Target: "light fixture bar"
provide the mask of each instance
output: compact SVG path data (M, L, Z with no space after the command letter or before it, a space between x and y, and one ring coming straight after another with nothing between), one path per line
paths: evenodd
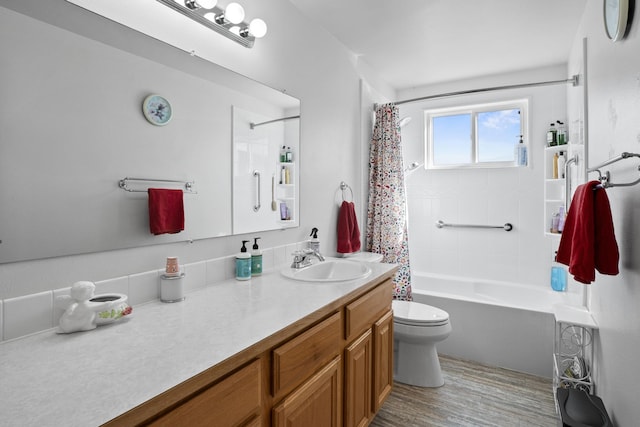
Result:
M248 48L252 48L256 38L250 34L243 36L233 33L230 29L231 27L238 26L241 28L248 28L249 24L243 22L239 24L226 23L219 24L208 19L199 13L200 11L208 13L213 13L217 16L223 14L224 10L217 7L209 10L201 8L192 10L180 5L173 0L156 0L159 2L179 13L224 36Z

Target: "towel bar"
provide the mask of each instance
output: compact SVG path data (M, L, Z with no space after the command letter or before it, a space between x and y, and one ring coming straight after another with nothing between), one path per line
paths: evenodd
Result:
M451 227L458 228L471 228L494 229L502 229L508 232L513 229L513 225L510 223L506 223L503 225L494 226L488 225L484 225L462 224L447 224L440 220L435 223L437 228Z
M153 185L157 185L155 183L164 183L168 184L173 187L177 187L178 186L183 187L182 189L184 193L197 194L194 188L194 181L189 181L167 180L157 179L135 178L125 177L119 181L119 187L124 190L130 192L147 192L148 188L153 187L152 185L146 185L141 189L132 188L130 184L150 183L154 183Z

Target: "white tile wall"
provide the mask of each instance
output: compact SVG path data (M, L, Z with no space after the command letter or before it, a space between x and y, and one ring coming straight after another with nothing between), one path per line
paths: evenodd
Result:
M4 301L4 339L7 340L38 332L52 327L53 295L53 291L49 291L5 300Z
M13 339L26 335L42 331L56 327L64 310L55 304L55 297L70 294L70 286L50 291L8 299L0 300L0 341ZM160 276L164 270L154 270L96 282L96 294L119 293L127 295L129 304L133 306L158 299L160 292ZM235 256L230 256L181 265L181 270L185 272L184 287L187 292L235 277ZM263 250L263 269L267 270L283 264L292 258L292 252L307 246L305 242L293 244Z

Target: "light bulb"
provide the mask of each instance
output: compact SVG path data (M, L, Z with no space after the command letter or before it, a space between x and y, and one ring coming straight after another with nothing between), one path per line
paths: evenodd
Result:
M256 18L251 21L249 25L249 31L255 38L259 38L264 37L264 36L267 32L267 27L266 23L262 20L258 18Z
M245 16L244 10L240 4L236 3L230 3L225 9L224 16L226 20L234 24L238 24L242 22Z
M211 9L215 7L217 3L217 0L197 0L198 5L203 8L206 9Z
M241 30L240 27L236 25L237 26L233 26L230 28L229 29L230 32L239 36L242 34L240 34Z

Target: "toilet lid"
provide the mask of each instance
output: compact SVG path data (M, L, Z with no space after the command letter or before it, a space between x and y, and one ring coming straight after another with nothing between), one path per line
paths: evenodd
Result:
M449 319L449 314L445 311L438 308L416 302L393 300L392 303L394 321L408 325L438 326L448 323Z

